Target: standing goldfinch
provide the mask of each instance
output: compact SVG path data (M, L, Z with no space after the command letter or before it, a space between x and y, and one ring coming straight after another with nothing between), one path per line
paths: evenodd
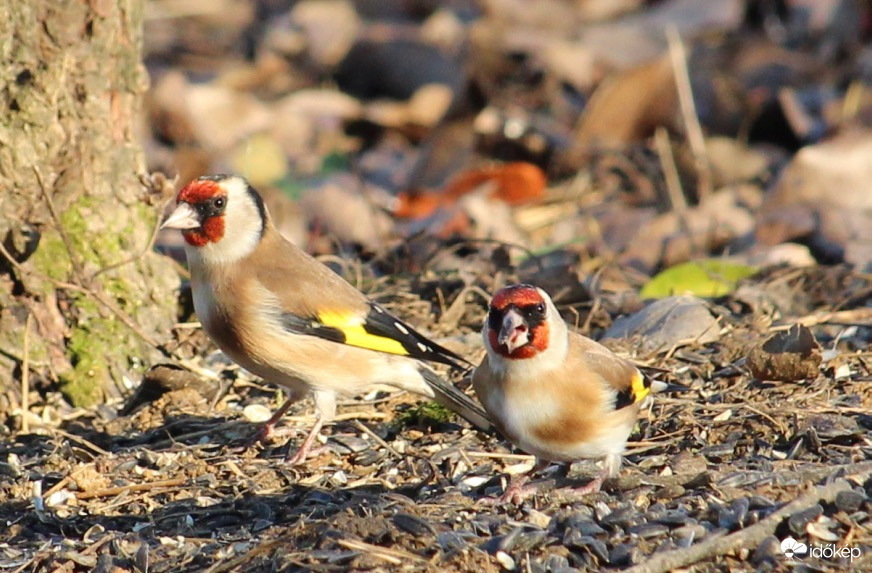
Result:
M371 301L335 273L284 239L274 226L259 194L241 177L216 175L197 178L179 191L175 208L161 227L182 230L190 270L195 310L208 336L237 364L268 381L286 387L290 398L264 426L264 434L295 401L312 394L316 408L316 422L290 463L303 462L323 424L335 418L337 395L359 395L374 385L386 385L437 400L484 430L491 426L487 416L474 401L418 360L441 362L462 370L463 358L431 341Z
M605 477L618 475L627 440L635 424L641 402L652 393L665 389L667 385L644 377L637 367L600 344L568 329L549 296L541 288L521 284L507 287L494 294L483 328L483 336L487 354L473 374L473 385L477 395L497 427L515 446L537 457L537 465L530 473L550 462L570 462L585 458L605 458L603 472L593 481L576 491L581 494L597 491ZM521 488L529 476L511 481L502 499L520 500L531 492Z

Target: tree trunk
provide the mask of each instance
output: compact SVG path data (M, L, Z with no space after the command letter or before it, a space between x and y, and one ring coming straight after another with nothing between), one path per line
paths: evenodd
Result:
M158 344L168 337L175 315L177 277L171 267L150 249L161 197L147 182L143 153L136 131L142 96L149 81L141 59L144 0L34 0L0 2L0 185L0 335L0 391L0 412L21 397L15 391L27 353L31 380L36 385L58 384L75 405L90 404L118 391L124 381L160 355Z

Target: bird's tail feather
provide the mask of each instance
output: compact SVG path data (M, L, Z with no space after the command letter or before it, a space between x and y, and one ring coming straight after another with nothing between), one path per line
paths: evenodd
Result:
M483 431L491 431L493 425L488 415L479 405L450 382L446 380L430 369L422 366L419 371L426 382L434 392L434 399L440 404L450 409L467 420L471 424Z

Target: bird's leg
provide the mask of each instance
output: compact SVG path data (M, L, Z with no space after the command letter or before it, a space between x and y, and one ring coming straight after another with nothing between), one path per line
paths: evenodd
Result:
M335 392L329 391L314 391L313 396L315 404L316 414L316 421L299 448L293 455L289 451L285 461L291 465L297 465L303 463L310 454L319 452L324 449L320 447L313 450L312 447L324 424L334 419L336 413Z
M606 478L618 476L622 462L621 454L610 454L605 457L602 471L591 481L583 486L570 489L573 493L579 496L583 496L600 491L603 483Z
M272 434L274 427L281 419L291 406L302 398L305 394L297 391L290 390L289 396L280 408L272 415L270 419L263 423L259 429L245 447L247 448L253 446L254 444L268 441Z
M255 443L268 441L272 434L274 427L280 420L288 410L298 399L297 397L292 397L287 399L279 409L273 414L271 418L262 424L252 439L249 445L253 445Z
M289 450L285 460L290 465L297 465L303 463L312 451L312 446L320 431L323 426L323 421L319 414L315 423L300 446L295 453L291 454L291 450ZM316 449L320 450L321 448Z
M607 475L605 472L600 472L593 480L582 486L574 488L570 488L570 490L574 495L583 496L600 491L603 483Z

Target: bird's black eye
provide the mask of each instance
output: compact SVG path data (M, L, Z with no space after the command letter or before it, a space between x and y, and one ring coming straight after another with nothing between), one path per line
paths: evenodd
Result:
M545 313L545 304L543 303L539 303L536 307L536 311L540 313Z
M226 199L223 197L218 197L214 199L213 203L216 209L222 209L225 207L226 203Z

